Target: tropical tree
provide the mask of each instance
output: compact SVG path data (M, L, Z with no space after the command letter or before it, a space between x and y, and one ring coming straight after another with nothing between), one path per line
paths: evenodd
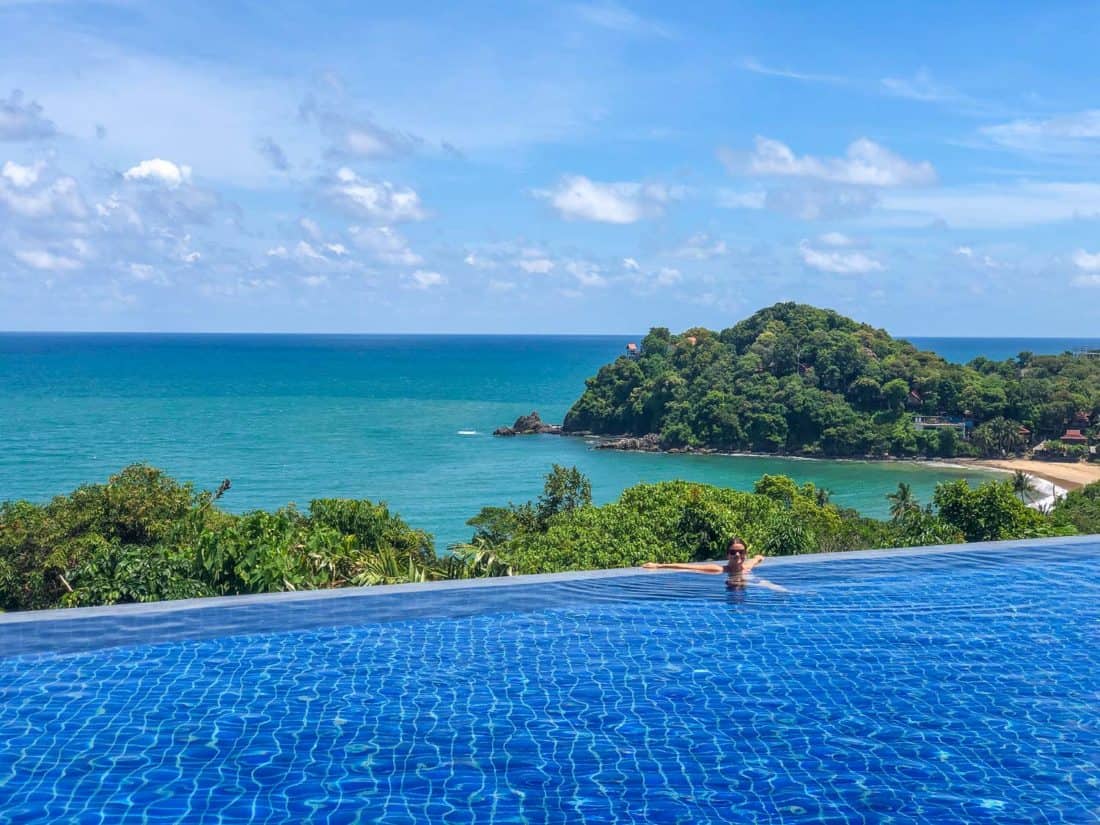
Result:
M912 490L911 485L905 482L899 482L896 492L887 494L887 498L890 502L890 509L891 519L895 522L900 522L906 514L920 509Z
M1026 498L1032 487L1031 477L1025 472L1021 470L1017 470L1013 473L1012 480L1012 489L1022 503L1026 503Z

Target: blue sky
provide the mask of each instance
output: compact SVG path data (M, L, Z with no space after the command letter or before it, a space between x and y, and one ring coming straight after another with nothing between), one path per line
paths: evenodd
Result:
M1096 89L1100 12L1094 4L659 3L249 3L0 2L0 329L381 332L636 332L654 325L723 327L778 299L818 303L905 335L1096 336L1100 326L1100 106Z

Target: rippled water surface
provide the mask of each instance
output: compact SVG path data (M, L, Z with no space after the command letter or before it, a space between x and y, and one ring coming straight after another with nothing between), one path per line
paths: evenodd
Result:
M924 555L770 562L760 569L787 593L756 586L728 592L721 578L683 573L650 573L571 581L250 604L208 609L0 626L0 750L0 822L364 822L397 823L749 822L760 823L849 822L1086 823L1100 817L1100 545L1077 542ZM66 637L75 648L99 642L124 646L65 654ZM35 644L54 652L27 656Z

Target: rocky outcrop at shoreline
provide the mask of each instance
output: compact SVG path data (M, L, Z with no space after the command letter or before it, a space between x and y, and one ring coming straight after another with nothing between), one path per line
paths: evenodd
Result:
M562 434L562 425L545 423L535 410L528 415L519 416L511 427L501 427L494 430L493 435L509 437L519 435L542 434L549 434L558 435Z
M594 445L595 449L602 449L632 451L657 452L662 451L660 437L656 434L651 433L640 437L630 436L615 437L602 440Z

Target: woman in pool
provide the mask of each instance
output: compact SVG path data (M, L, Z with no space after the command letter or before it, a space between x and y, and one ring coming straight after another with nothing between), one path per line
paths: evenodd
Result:
M709 574L727 574L727 587L740 587L746 584L749 572L764 561L764 556L759 554L751 558L747 558L747 547L745 541L739 537L735 537L729 544L727 550L727 563L723 565L707 563L645 563L643 567L649 569L662 568Z

